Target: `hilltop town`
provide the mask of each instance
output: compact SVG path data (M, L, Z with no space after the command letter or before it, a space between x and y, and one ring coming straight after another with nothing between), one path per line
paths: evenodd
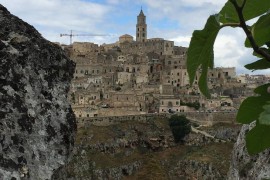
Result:
M70 100L74 112L77 118L90 117L95 117L148 114L146 113L153 113L202 112L235 112L244 98L252 94L254 88L261 84L269 82L269 77L262 75L236 75L235 67L219 67L209 70L208 75L208 84L212 98L207 100L200 92L198 86L198 79L200 76L200 69L197 73L194 84L190 87L186 64L187 47L175 46L173 41L162 39L164 38L147 38L148 33L147 28L146 17L141 9L137 17L136 32L136 39L134 40L132 35L125 34L119 37L119 41L111 44L104 44L100 45L87 42L75 42L70 45L62 45L68 55L76 64L76 68L70 91Z

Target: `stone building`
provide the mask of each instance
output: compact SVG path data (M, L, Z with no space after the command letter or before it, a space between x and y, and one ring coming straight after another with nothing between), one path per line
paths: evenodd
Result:
M130 43L131 42L128 42L120 43L119 46L123 54L137 54L148 53L152 52L156 53L160 55L173 55L174 53L174 43L173 41L165 40L162 38L153 38L151 39L147 39L142 42L138 41Z
M89 91L83 90L85 91L76 91L75 94L75 104L82 105L96 105L96 103L100 102L100 92L98 91Z
M72 50L74 55L78 56L82 56L84 57L88 55L89 56L97 55L99 52L99 48L98 44L96 44L88 42L74 42L72 45Z
M138 101L136 94L135 95L134 91L128 90L124 91L118 92L112 92L111 95L111 101L110 105L114 107L115 108L122 108L124 110L133 110L140 111L140 106L141 106L139 102Z
M173 112L181 112L180 98L177 98L173 96L168 96L169 95L165 96L161 96L160 98L160 102L159 111L161 113L170 112L168 113Z
M129 72L118 72L117 75L118 73L117 80L117 84L123 84L129 82L131 82L133 74Z
M128 42L133 42L133 36L126 34L125 34L119 37L119 43Z
M232 100L221 98L226 93L228 98L235 93L242 97L243 93L242 89L247 86L238 82L244 80L244 78L238 78L238 81L235 76L235 68L219 68L209 69L208 74L208 86L212 94L213 99L209 100L202 96L198 86L198 82L201 74L200 68L196 73L193 85L190 85L186 64L187 48L174 46L174 42L160 38L153 38L147 39L147 28L146 17L141 9L137 19L135 41L131 35L125 34L119 37L119 41L111 44L104 44L99 47L95 44L91 43L75 43L69 49L71 52L72 58L76 63L76 68L72 87L71 91L74 97L74 105L76 117L90 117L95 116L122 115L150 113L157 112L164 113L198 111L198 103L202 111L213 110L217 110L234 104ZM255 85L260 82L267 80L260 76L252 77L245 77L246 82L251 82Z
M141 8L140 14L137 17L136 32L136 41L139 42L145 42L147 38L147 30L146 17L143 12Z
M141 54L145 53L154 52L160 55L173 55L174 53L174 49L176 49L173 41L165 40L162 38L155 38L147 39L147 28L146 17L143 12L142 9L137 17L136 32L136 40L134 43L133 38L133 37L127 34L119 37L119 44L118 44L120 48L122 53L127 54Z

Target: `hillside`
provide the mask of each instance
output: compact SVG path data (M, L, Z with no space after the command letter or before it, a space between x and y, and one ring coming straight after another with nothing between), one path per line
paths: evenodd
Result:
M168 119L164 117L157 117L149 121L138 120L113 122L115 123L104 125L93 125L79 127L76 142L75 153L73 159L60 171L55 179L144 179L192 179L196 177L200 179L204 178L225 179L229 169L231 152L233 145L233 141L237 136L239 129L238 125L226 124L218 124L211 127L200 128L200 131L207 133L209 137L193 132L186 137L186 144L175 144L168 123ZM211 139L210 135L216 137Z

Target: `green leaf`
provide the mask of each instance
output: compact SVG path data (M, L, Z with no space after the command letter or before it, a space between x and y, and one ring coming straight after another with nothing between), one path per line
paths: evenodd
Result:
M243 10L243 15L245 20L247 21L261 15L265 13L270 9L270 5L269 0L246 0L246 3ZM230 1L227 1L227 2L220 12L220 22L223 23L239 23L239 19L236 11L233 5Z
M251 31L253 36L256 43L259 47L264 45L265 44L270 41L270 14L266 14L266 15L261 16L257 22L252 26L252 30ZM251 47L250 41L247 39L246 38L245 45L247 47Z
M270 135L270 126L266 125L261 125L257 123L256 127L255 127L247 133L246 138L246 145L248 152L248 153L252 155L260 152L270 147L270 143L269 139Z
M260 114L259 119L259 123L263 125L270 125L270 104L265 105L263 107L264 111Z
M255 70L259 70L266 69L270 68L270 62L264 59L261 59L257 61L249 64L245 65L245 69L246 68L253 71Z
M236 119L238 120L236 121L244 124L248 124L258 119L259 116L261 112L263 112L262 104L266 104L265 103L267 100L264 98L260 97L248 97L242 102L238 111Z
M268 93L268 88L270 85L270 83L266 84L265 84L258 87L254 89L254 93L258 94L262 96L270 96L269 91Z
M216 19L216 15L211 15L208 19L206 24L203 30L194 30L193 34L187 54L187 69L189 76L191 85L194 81L196 74L197 69L200 67L202 68L202 74L199 80L199 87L202 93L208 97L210 97L207 86L207 75L208 67L213 68L213 63L214 55L213 48L216 37L220 29L220 26Z
M248 124L254 121L259 119L260 114L264 111L263 107L270 99L270 95L267 90L270 85L270 84L266 84L259 87L254 90L255 93L261 95L259 96L254 96L246 98L241 104L236 117L237 122L243 123L244 124Z

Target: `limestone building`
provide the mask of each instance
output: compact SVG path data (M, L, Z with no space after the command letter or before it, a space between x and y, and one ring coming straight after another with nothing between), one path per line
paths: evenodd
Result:
M126 34L119 37L119 46L121 50L122 53L127 54L141 54L153 52L158 54L161 55L173 55L174 53L175 46L173 41L165 40L162 38L155 38L147 39L147 30L146 17L143 12L142 9L137 17L136 32L136 41L133 41L133 37L129 35Z
M125 34L119 37L119 43L128 42L133 42L133 37L131 35Z
M69 47L69 54L76 63L74 78L71 88L74 111L77 117L109 116L122 115L140 114L157 112L162 113L168 113L193 112L199 110L194 108L194 105L200 104L200 111L208 111L215 112L236 104L231 101L219 98L225 95L229 98L231 94L241 96L245 89L239 86L248 87L242 82L249 82L255 85L266 80L261 77L239 77L237 82L235 68L219 68L209 69L207 79L209 88L212 94L213 99L209 100L203 97L198 87L198 82L201 75L201 68L196 73L194 83L190 85L186 64L187 52L188 48L175 46L173 41L166 40L162 38L151 38L147 39L147 30L146 17L141 9L137 18L136 31L136 35L133 36L126 34L120 36L117 42L110 44L104 44L100 46L93 43L73 43L73 46Z

